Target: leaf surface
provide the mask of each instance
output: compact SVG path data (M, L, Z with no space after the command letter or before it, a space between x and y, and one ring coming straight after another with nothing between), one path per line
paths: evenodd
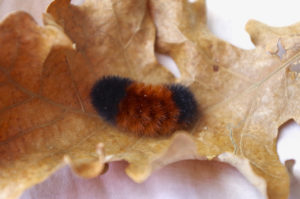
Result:
M81 6L73 6L69 0L56 0L49 6L44 18L45 27L38 27L28 14L20 12L9 16L0 26L0 91L1 95L0 108L0 198L16 198L27 188L43 180L66 162L81 176L90 177L98 175L103 169L105 163L118 160L125 160L129 162L126 172L136 183L145 180L153 171L173 162L185 159L212 159L229 163L235 167L268 198L275 199L287 198L289 191L289 178L285 167L280 163L276 150L278 128L290 119L300 122L300 83L296 73L289 69L290 63L295 63L298 59L299 38L300 24L279 28L274 28L251 20L246 27L256 48L252 50L240 49L215 37L206 26L205 2L200 0L193 3L178 0L132 1L88 0ZM136 137L118 130L101 120L91 106L89 94L92 86L101 76L110 74L118 75L153 84L170 83L178 82L188 86L194 93L201 108L201 116L191 132L179 131L169 138ZM170 55L178 65L182 77L175 79L155 58L155 51ZM284 47L285 53L281 59L278 55L278 41Z

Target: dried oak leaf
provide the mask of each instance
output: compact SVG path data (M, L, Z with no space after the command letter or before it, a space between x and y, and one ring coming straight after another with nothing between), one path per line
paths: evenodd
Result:
M284 63L296 61L299 55L295 56L300 44L300 24L284 28L272 28L255 21L250 21L246 26L256 47L254 50L243 50L233 46L217 38L207 29L206 22L205 3L201 0L191 4L184 0L165 0L113 1L86 0L82 6L71 5L69 0L56 0L49 7L44 17L45 27L38 27L28 14L20 12L10 16L0 24L0 97L0 198L16 198L27 188L43 180L64 164L64 159L80 176L91 177L98 175L103 169L105 163L118 160L125 160L130 162L126 172L133 180L140 182L146 179L152 171L172 162L190 158L197 159L214 159L228 163L234 166L267 197L272 199L287 198L289 190L289 179L285 167L280 163L276 150L278 127L290 119L300 122L300 112L298 108L300 100L300 82ZM108 74L116 74L149 83L161 83L180 82L190 87L201 106L201 117L191 132L178 132L169 138L153 138L137 137L123 133L108 125L99 118L90 104L89 93L92 86L98 78ZM170 55L176 61L182 76L177 80L156 61L154 50ZM277 53L279 39L286 52L281 60Z

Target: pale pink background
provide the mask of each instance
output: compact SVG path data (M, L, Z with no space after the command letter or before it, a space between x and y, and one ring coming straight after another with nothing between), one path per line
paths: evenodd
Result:
M109 171L105 174L94 179L87 180L79 178L73 174L68 167L60 169L44 182L28 190L22 195L21 199L94 199L98 198L105 199L138 199L143 198L148 199L191 199L195 198L213 199L217 198L228 199L258 199L262 198L259 192L234 168L226 164L216 162L204 161L188 160L175 163L153 173L152 176L143 183L137 184L132 181L125 175L124 170L127 164L126 162L119 162L111 163ZM299 0L226 0L207 0L208 14L208 24L210 29L219 37L232 43L237 46L249 49L254 47L244 29L245 24L250 18L254 18L270 25L277 26L287 25L300 21L300 14L299 10L300 4ZM292 158L300 162L300 128L296 123L290 123L281 133L278 149L282 162ZM21 9L30 12L41 25L41 15L51 0L0 0L0 19L13 11ZM296 199L300 198L300 164L295 164L295 173L296 177L292 179L291 191L291 195L290 199ZM161 62L170 67L174 67L174 63L168 58L158 55ZM71 1L78 4L84 0Z

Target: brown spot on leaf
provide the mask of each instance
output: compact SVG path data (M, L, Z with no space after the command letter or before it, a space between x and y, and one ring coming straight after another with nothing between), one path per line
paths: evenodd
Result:
M219 66L217 65L213 65L213 70L214 72L218 72L219 70Z

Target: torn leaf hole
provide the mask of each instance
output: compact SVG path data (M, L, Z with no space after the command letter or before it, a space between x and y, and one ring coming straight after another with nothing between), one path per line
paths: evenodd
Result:
M181 75L177 65L173 59L169 56L164 54L158 53L156 52L155 54L157 59L160 64L164 66L167 70L171 71L172 73L176 78L180 78Z
M71 0L71 4L73 5L77 5L77 6L81 5L86 1L84 0Z
M276 55L280 58L281 61L284 55L285 53L286 55L286 50L284 48L281 43L281 42L280 38L277 43L277 51Z
M289 71L300 73L300 63L298 63L300 60L296 63L291 65L289 69L291 70Z

